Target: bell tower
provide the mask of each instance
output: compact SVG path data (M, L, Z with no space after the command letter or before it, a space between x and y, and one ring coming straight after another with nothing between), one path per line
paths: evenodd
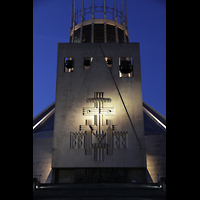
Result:
M146 156L144 138L143 104L142 97L139 43L129 43L127 20L127 2L122 0L122 12L117 9L116 0L113 1L113 7L108 7L105 0L101 6L96 5L99 1L92 0L90 7L84 8L84 0L80 1L81 5L81 10L76 10L76 5L79 0L73 0L71 7L71 16L70 39L69 43L59 43L58 48L56 93L54 131L52 157L52 179L54 183L95 182L137 182L142 183L146 182ZM94 18L97 12L103 12L103 18ZM107 14L111 15L112 19L107 19ZM92 18L86 19L90 13Z
M105 0L104 1L102 6L95 6L95 0L92 0L91 6L87 8L84 7L84 0L82 0L82 7L80 11L76 10L76 0L74 2L74 5L72 1L71 16L70 41L70 43L122 43L120 42L128 43L129 41L128 35L127 16L127 3L125 0L125 7L124 5L124 1L122 0L122 10L121 12L117 10L116 0L114 2L114 7L108 7ZM94 17L98 13L103 13L103 18L99 19ZM92 14L92 18L88 20L85 20L89 14ZM108 14L110 15L112 20L106 18Z

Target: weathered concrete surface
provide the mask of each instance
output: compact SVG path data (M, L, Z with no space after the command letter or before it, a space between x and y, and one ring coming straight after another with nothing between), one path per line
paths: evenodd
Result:
M146 153L147 163L147 168L152 178L154 183L158 182L157 173L159 176L160 177L166 177L166 135L148 135L150 136L145 136Z
M41 183L45 183L48 176L50 172L51 168L52 154L53 138L49 138L33 139L33 175L37 175L41 174L40 181Z
M78 44L58 43L57 75L56 98L53 145L52 164L52 168L87 167L146 167L146 156L145 149L141 149L134 133L127 115L117 90L105 61L104 57L99 44L95 43L91 44ZM104 107L115 107L115 116L103 116L103 125L106 125L106 119L112 119L114 125L118 125L118 131L128 131L128 143L126 149L113 149L113 155L104 155L104 161L99 162L94 160L94 149L92 149L92 155L85 155L85 149L70 149L70 132L78 132L80 125L84 125L86 119L94 120L94 116L83 116L83 107L90 107L94 106L94 103L87 103L86 98L94 98L94 92L104 92L104 97L113 99L111 103L103 103ZM139 139L143 147L145 146L144 141L143 107L142 102L141 76L140 63L139 43L117 43L119 44L112 43L108 44L101 44L105 56L112 57L113 63L112 72L133 123ZM119 78L119 57L133 57L134 67L134 77L128 78ZM74 61L74 71L70 73L64 72L64 57L73 57ZM94 57L89 70L83 70L83 57Z

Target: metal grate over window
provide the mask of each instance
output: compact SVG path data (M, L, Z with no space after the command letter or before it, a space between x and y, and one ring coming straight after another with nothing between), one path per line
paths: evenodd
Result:
M104 24L94 24L94 43L104 43Z
M87 26L83 26L82 38L82 42L85 43L91 43L91 25L85 25Z

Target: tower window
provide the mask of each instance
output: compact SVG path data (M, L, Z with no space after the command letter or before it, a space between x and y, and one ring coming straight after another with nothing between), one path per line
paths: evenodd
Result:
M83 26L82 39L82 43L91 43L91 25L85 25L87 26Z
M112 67L113 63L112 61L112 57L105 57L105 61L106 61L108 67Z
M131 57L119 57L119 77L132 77L134 76L133 67L133 58Z
M106 24L107 34L107 43L115 43L116 41L115 30L115 26L110 25Z
M94 24L94 43L104 43L104 24Z
M80 29L81 28L77 29L74 33L74 43L80 43Z
M89 69L91 63L93 59L93 57L84 57L83 64L83 69L85 70Z
M64 72L73 72L74 68L74 59L71 57L65 57L64 60Z
M118 28L118 31L119 43L124 43L124 33L122 29Z

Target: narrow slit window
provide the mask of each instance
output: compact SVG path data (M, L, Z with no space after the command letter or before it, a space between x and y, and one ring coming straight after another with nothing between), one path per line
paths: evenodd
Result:
M90 66L91 62L92 64L93 57L84 57L83 62L83 68L84 70L88 70Z
M64 72L73 72L74 70L74 59L71 57L65 57L64 60Z
M106 61L108 67L112 67L113 65L112 57L105 57L105 61Z
M133 58L131 57L119 57L119 77L132 77L134 76L133 65Z

